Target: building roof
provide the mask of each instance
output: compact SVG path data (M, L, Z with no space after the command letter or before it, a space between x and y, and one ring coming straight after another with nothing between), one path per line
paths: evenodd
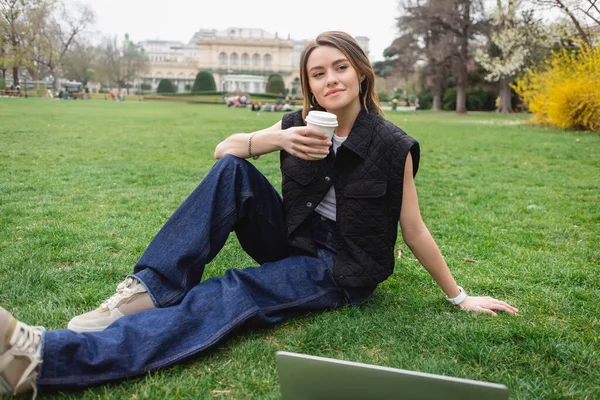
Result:
M204 37L229 37L252 38L261 38L270 39L277 38L279 34L273 34L260 28L252 28L230 27L224 30L208 29L201 29L193 35L189 42L190 44L194 44Z

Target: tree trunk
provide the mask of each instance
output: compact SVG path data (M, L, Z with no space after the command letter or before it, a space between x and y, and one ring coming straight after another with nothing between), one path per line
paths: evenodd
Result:
M16 89L17 84L18 86L19 84L18 67L13 67L13 85Z
M510 82L509 78L503 78L500 82L500 102L499 107L497 111L500 113L513 113L512 107L511 100L511 92L509 84Z
M57 71L53 70L55 71L51 71L51 76L53 77L54 81L53 85L54 89L56 92L60 92L61 88L60 81L60 75Z
M440 111L441 109L441 79L437 78L433 78L432 95L433 99L432 104L432 110L435 111Z
M433 111L440 111L441 109L441 93L439 89L437 91L433 91L433 95L432 108Z
M465 79L460 79L457 86L456 112L460 114L463 114L467 112L466 103L466 98L467 80Z

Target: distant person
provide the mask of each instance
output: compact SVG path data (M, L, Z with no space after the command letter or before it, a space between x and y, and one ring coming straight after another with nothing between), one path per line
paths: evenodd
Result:
M300 57L300 73L304 103L302 109L286 114L276 124L249 134L235 133L217 145L214 154L218 161L157 234L126 279L117 286L117 292L94 311L72 318L67 329L47 331L15 320L9 312L0 307L0 391L18 391L89 386L140 375L181 362L204 351L221 345L223 340L242 327L270 326L312 312L359 305L369 300L379 284L392 275L395 265L394 249L400 225L404 241L439 286L449 302L462 309L495 315L496 310L515 314L518 309L490 297L471 297L457 284L421 216L414 178L419 167L420 151L418 142L382 116L375 90L375 75L368 57L350 34L335 31L323 33L307 43ZM204 269L219 253L233 230L241 246L259 266L227 270L224 275L202 280ZM282 182L282 196L253 164L247 161L272 152L279 153ZM335 114L339 123L332 140L320 130L305 126L305 118L311 109ZM376 315L380 310L371 306L367 311ZM3 293L3 301L8 301L11 293ZM318 159L309 154L318 154L328 158ZM483 319L468 323L485 324Z
M264 107L264 111L267 112L272 112L273 110L273 105L271 103L267 102Z

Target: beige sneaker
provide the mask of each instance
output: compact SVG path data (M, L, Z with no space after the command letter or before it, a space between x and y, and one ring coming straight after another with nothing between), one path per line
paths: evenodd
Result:
M41 359L41 342L42 328L29 326L17 320L7 311L0 306L0 396L10 393L14 395L34 390L34 399L37 394L36 380Z
M118 285L116 293L95 310L75 317L70 321L67 328L76 332L94 332L103 330L115 321L121 317L142 311L155 308L154 304L151 299L145 287L135 278L129 277L126 280Z

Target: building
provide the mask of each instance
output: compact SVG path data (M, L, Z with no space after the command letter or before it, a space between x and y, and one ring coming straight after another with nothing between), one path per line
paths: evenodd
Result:
M150 67L143 79L144 83L150 84L154 91L161 79L170 79L177 85L179 93L185 91L187 85L192 86L196 75L200 71L207 71L213 74L218 91L228 92L239 91L251 93L265 93L269 75L280 74L287 89L300 94L299 61L301 52L306 42L279 37L278 33L272 34L262 29L233 27L224 30L202 29L195 33L187 44L173 41L147 40L138 43L150 59ZM365 37L356 37L357 41L368 54L369 39Z

